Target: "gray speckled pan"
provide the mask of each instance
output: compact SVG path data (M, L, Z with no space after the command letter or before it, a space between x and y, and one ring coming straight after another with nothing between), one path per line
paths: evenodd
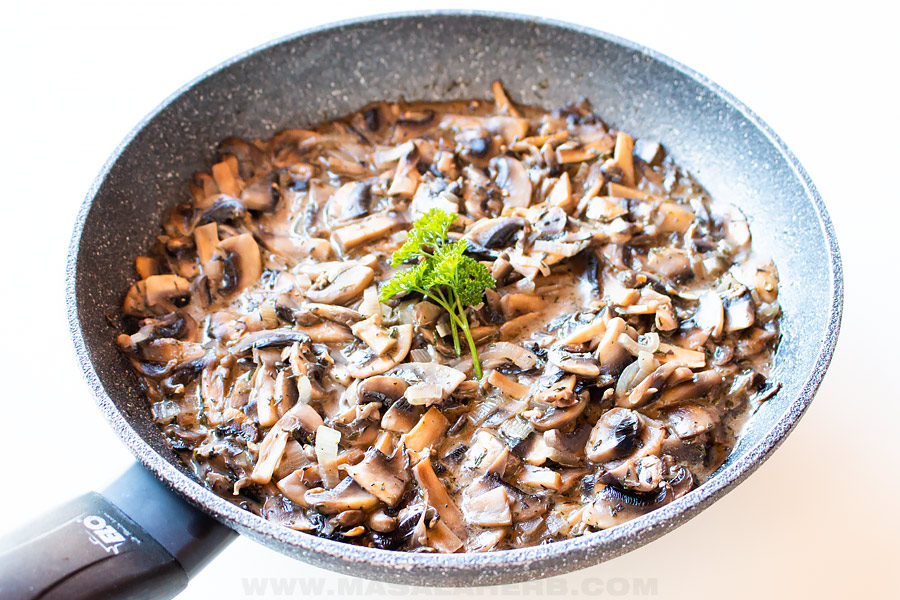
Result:
M327 26L279 40L224 63L178 91L125 138L97 178L84 203L75 228L68 265L67 297L70 325L79 359L102 412L139 461L165 484L226 525L270 547L317 566L372 579L421 585L468 586L504 583L551 576L602 562L649 542L689 520L740 482L762 463L794 427L812 399L828 365L838 333L842 304L842 273L837 243L826 209L804 169L771 129L746 107L711 81L662 55L622 39L574 25L510 15L458 13L422 14L373 18ZM692 171L713 196L737 204L749 217L756 247L773 256L781 274L784 318L774 377L784 389L761 408L730 458L707 483L666 507L616 528L568 541L524 549L483 554L430 555L392 552L346 545L276 526L219 498L196 481L169 450L150 419L146 403L116 346L104 313L118 310L123 292L134 279L132 257L146 250L158 230L162 209L187 196L187 180L194 171L210 168L216 143L227 136L266 137L283 128L308 125L349 112L377 99L440 100L489 97L491 80L501 78L514 101L552 109L586 96L604 120L637 136L660 140L680 165Z

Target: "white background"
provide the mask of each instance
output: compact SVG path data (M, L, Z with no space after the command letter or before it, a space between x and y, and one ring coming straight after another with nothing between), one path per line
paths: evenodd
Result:
M756 474L699 517L658 541L611 562L547 582L481 591L486 596L608 596L633 589L636 578L662 598L889 597L896 578L900 533L900 486L898 482L897 269L900 94L898 90L898 11L894 2L595 2L579 5L574 2L470 2L445 5L523 12L573 21L633 39L686 63L729 89L767 120L802 160L817 184L834 219L843 254L847 288L843 329L833 364L813 405L791 437ZM173 90L206 69L239 52L296 30L367 13L424 8L423 2L181 2L22 2L5 5L0 43L0 98L3 232L0 236L0 303L3 424L0 428L3 492L0 496L0 532L6 531L79 493L103 487L132 462L130 455L108 429L81 378L68 337L63 298L63 270L66 247L77 209L96 172L129 129ZM302 577L324 582L329 596L423 597L429 590L362 585L282 556L245 539L237 540L183 592L181 599L276 597L246 594L245 578ZM296 597L315 597L297 587Z

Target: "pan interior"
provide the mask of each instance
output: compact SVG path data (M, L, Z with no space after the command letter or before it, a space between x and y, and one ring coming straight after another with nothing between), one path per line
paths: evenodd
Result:
M772 378L785 387L755 415L740 443L718 474L738 481L751 465L738 463L755 452L757 456L771 448L773 427L782 437L810 401L809 381L817 382L835 336L835 299L839 297L838 264L823 212L799 168L747 111L694 75L666 60L621 41L551 23L483 15L448 14L369 20L311 32L269 46L220 68L171 99L128 140L89 196L76 231L70 267L70 305L76 337L83 339L81 358L103 408L123 438L134 432L151 448L129 441L143 462L160 473L163 460L186 473L150 420L145 400L114 344L115 332L107 322L106 314L117 312L125 289L135 280L132 257L146 251L158 230L163 209L187 197L187 180L194 171L209 169L217 141L229 136L266 137L283 128L306 126L347 113L372 100L447 100L489 96L491 80L500 78L514 101L551 109L586 96L605 122L635 135L661 141L678 163L692 172L714 197L736 204L749 216L755 246L773 257L781 275L782 337ZM529 574L501 568L482 571L471 583L499 583L555 573L598 562L646 542L691 516L673 515L657 531L637 532L614 548L597 543L566 558L563 552L542 551L549 558ZM364 567L353 573L418 584L429 575ZM348 571L353 558L318 557L301 548L296 556ZM263 535L264 541L290 552L282 536ZM440 577L427 582L449 584Z

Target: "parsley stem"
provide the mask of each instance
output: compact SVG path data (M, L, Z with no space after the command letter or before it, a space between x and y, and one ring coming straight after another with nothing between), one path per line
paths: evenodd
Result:
M454 349L458 357L462 354L457 330L457 324L461 329L463 326L455 312L454 308L450 302L446 300L442 294L438 297L426 290L417 290L421 293L443 308L448 314L450 318L452 335L454 343ZM441 292L434 290L439 294Z
M458 357L461 354L461 350L458 332L456 322L452 317L450 320L452 337L454 345L454 349ZM453 310L449 307L453 304L451 301L447 300L439 288L435 288L435 292L444 302L444 307L452 316Z
M467 317L463 306L460 300L459 295L454 293L455 298L461 320L463 332L467 339L473 363L474 371L477 379L481 379L482 375L482 369L477 354L475 343L472 337Z

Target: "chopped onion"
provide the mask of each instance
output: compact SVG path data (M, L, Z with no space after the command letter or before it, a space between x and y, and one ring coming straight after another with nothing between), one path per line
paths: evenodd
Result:
M413 362L432 362L433 358L428 350L419 348L420 349L414 349L410 351L410 357Z
M533 428L528 421L518 416L514 418L509 419L501 425L500 430L505 436L518 440L524 439L533 432Z
M298 402L307 404L311 401L312 389L311 383L308 377L304 375L297 379L297 386L299 395Z
M469 418L473 424L478 425L490 416L497 409L497 405L492 402L485 401L479 403L475 410L470 413Z
M618 397L623 397L628 393L659 366L653 355L648 352L640 351L638 354L637 359L626 367L621 374L616 385L615 392Z
M169 400L158 402L151 404L151 410L154 420L161 424L167 424L179 414L181 413L181 409L176 402Z
M315 450L321 476L327 488L331 488L337 485L339 478L337 466L337 459L338 447L341 437L339 432L324 425L320 425L316 430L315 443Z
M441 320L436 324L436 328L437 332L441 337L445 337L450 335L451 331L448 322Z
M359 307L359 312L368 317L376 317L376 324L381 325L383 318L382 306L378 297L378 292L375 286L369 286L364 292L362 301Z
M660 341L658 333L653 332L649 332L640 336L637 341L634 340L625 333L620 334L617 339L618 343L622 345L625 349L633 355L638 356L640 352L654 353L658 350Z
M440 385L429 383L419 383L406 388L405 397L408 403L412 405L421 405L426 406L440 402L443 398L443 389Z

